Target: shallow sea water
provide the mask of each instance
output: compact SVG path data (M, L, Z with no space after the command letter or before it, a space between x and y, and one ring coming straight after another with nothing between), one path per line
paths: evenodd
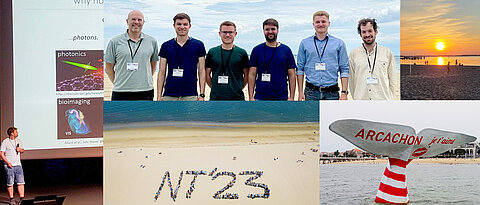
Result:
M413 161L407 168L407 186L410 200L410 204L416 205L437 204L480 204L480 164L417 164ZM376 204L374 201L383 172L385 168L386 164L320 164L320 204Z

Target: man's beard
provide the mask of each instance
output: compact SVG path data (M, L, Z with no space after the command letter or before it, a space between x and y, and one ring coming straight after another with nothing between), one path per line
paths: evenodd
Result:
M363 39L364 43L368 45L371 45L375 43L375 39L373 38L372 38L371 42L367 42L367 40Z
M277 37L277 35L276 34L272 34L273 36L273 38L269 38L268 36L270 35L268 33L266 36L265 34L265 38L267 42L271 43L276 41Z

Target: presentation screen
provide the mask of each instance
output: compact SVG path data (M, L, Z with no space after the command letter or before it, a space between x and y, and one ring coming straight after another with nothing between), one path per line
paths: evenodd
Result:
M13 125L19 129L19 137L27 151L64 149L77 148L91 148L103 146L103 36L103 0L16 0L12 0L13 48Z

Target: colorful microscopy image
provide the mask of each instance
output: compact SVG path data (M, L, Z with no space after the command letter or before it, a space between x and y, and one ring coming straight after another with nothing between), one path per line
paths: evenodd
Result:
M76 134L84 135L89 133L89 128L86 122L86 120L84 115L81 110L75 109L70 109L66 111L65 110L65 115L71 130Z
M102 113L103 109L103 98L59 98L57 101L57 105L58 139L67 139L90 138L98 138L103 136L103 116L99 118L98 113Z

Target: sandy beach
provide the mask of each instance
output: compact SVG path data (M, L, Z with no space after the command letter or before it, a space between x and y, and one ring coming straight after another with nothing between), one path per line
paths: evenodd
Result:
M113 84L105 73L104 78L104 101L110 101L111 99L111 95L113 88ZM153 80L153 85L155 90L154 94L154 98L156 101L157 95L156 89L157 87L157 75L154 75ZM206 96L205 100L209 100L210 98L210 87L206 84L205 93ZM398 90L396 91L395 100L400 100L400 86L398 86ZM245 100L248 100L248 86L246 86L243 90L245 96ZM296 88L295 99L296 101L298 98L298 88ZM398 81L397 84L400 85L400 75L399 73L397 77ZM352 99L351 94L349 94L347 99Z
M415 159L410 162L410 164L452 164L450 165L459 164L479 164L480 166L480 158L473 159L471 158L467 159L457 158L428 158L424 159ZM384 164L388 163L388 159L376 159L374 160L355 161L341 162L337 162L331 164Z
M480 66L450 66L451 71L447 74L447 66L429 65L412 65L411 74L410 74L410 65L401 65L401 99L404 100L476 100L480 99Z
M145 128L125 128L105 130L104 135L104 204L263 204L319 204L318 128L318 123L278 124L250 124L228 123L212 123L190 126L177 124L173 125ZM254 175L245 175L244 171L261 171L263 174L252 182L267 185L269 192L268 198L248 198L249 194L265 194L265 188L249 186L247 180ZM238 194L238 199L213 199L216 193L232 181L233 177L226 175L221 175L214 179L216 173L228 172L235 175L234 185L219 195L227 193ZM167 177L157 200L154 200L167 170L170 174L173 191L177 188L180 174L183 170L183 176L175 203L171 197L170 190ZM204 171L205 175L198 175L190 199L186 197L194 176L186 171ZM207 175L214 170L213 175Z

